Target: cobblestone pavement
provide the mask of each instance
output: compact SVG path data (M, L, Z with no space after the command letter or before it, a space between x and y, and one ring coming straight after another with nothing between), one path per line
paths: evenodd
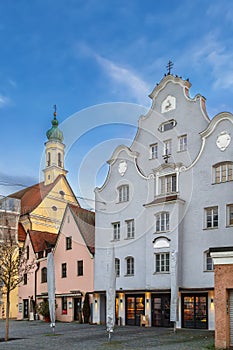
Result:
M197 330L178 330L175 334L172 329L164 328L154 328L156 327L147 328L127 326L123 327L116 327L112 336L111 341L108 340L108 335L104 326L96 325L89 325L73 323L56 323L55 334L47 323L40 321L20 321L10 320L10 332L9 336L11 340L7 342L0 342L0 350L8 349L12 350L31 349L43 350L44 349L56 350L60 349L69 350L75 349L82 350L84 349L97 350L143 349L170 350L214 349L214 332ZM5 322L0 320L0 337L2 341L5 333Z

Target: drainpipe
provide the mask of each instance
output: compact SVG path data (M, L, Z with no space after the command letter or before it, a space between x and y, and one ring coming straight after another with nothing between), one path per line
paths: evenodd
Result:
M35 270L35 279L34 283L35 281L34 290L34 295L35 305L36 307L36 303L37 289L37 273L39 269L40 265L40 262L37 262L37 266Z

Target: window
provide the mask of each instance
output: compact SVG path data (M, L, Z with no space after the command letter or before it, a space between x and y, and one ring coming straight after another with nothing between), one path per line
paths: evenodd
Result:
M119 202L122 202L129 201L129 186L127 185L123 185L118 188L119 194Z
M171 155L172 151L172 142L171 140L167 140L165 141L164 142L164 155Z
M218 207L216 206L217 207L213 207L207 208L205 209L206 221L206 228L217 228L218 226Z
M169 272L170 270L170 254L168 253L162 253L158 254L155 254L155 271L158 272Z
M44 251L39 251L38 254L38 259L40 259L44 257Z
M231 181L233 180L233 163L231 162L223 162L225 163L220 163L215 165L214 168L214 183L220 183L224 182Z
M157 144L150 145L150 159L154 159L158 158L158 144L156 143Z
M29 246L27 246L26 249L26 258L28 261L29 257Z
M51 164L51 156L50 152L48 152L47 157L47 166L50 166Z
M66 237L66 250L68 250L72 249L72 237L70 236L71 237Z
M77 275L79 276L83 276L83 260L79 260L77 263Z
M127 238L134 238L135 228L134 220L128 220L127 222L126 220L127 230Z
M116 258L115 259L115 269L116 277L119 277L120 275L120 259Z
M62 153L58 153L58 166L61 167L62 167L61 154Z
M168 231L169 229L169 213L167 212L163 212L156 214L156 232L161 232Z
M208 251L206 252L205 253L205 270L208 271L213 271L214 269L213 260L211 256L210 257L210 252Z
M23 284L26 285L27 285L27 274L26 272L23 276Z
M126 275L131 276L129 275L134 275L134 258L132 257L127 257L126 260Z
M47 281L47 269L45 266L43 269L42 267L41 274L41 283L46 283Z
M61 268L61 274L62 278L68 277L67 276L67 264L66 263L62 263Z
M113 226L113 240L119 240L120 238L120 222L117 222L112 224Z
M173 193L177 191L177 178L176 174L170 174L172 175L167 175L160 178L160 184L161 194L168 194Z
M179 137L179 151L183 151L187 150L187 135L183 135Z
M64 297L63 295L61 302L62 300L62 314L67 314L67 297Z
M160 125L158 129L160 132L164 132L172 129L176 126L177 122L173 119L171 120L170 120L161 124Z
M229 226L233 225L233 204L229 204L228 206L227 204L227 226Z

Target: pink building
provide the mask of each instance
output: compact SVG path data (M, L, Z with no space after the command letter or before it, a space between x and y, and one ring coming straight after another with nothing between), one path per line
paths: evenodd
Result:
M73 205L67 205L58 235L45 232L33 231L29 231L25 242L25 246L30 258L36 258L36 267L27 278L27 284L20 285L19 292L19 312L18 319L29 318L31 309L31 320L35 311L33 308L33 301L36 300L37 305L48 298L47 281L47 253L53 249L54 254L55 274L56 296L56 319L60 321L70 322L74 320L83 321L82 309L85 296L88 292L91 305L94 280L94 242L95 220L95 214L89 211ZM28 310L26 314L26 307Z

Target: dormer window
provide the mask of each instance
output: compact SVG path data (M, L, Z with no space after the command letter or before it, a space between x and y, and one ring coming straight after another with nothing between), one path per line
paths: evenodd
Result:
M161 132L165 132L174 128L177 124L177 122L173 119L171 120L170 120L161 124L160 125L158 129Z

